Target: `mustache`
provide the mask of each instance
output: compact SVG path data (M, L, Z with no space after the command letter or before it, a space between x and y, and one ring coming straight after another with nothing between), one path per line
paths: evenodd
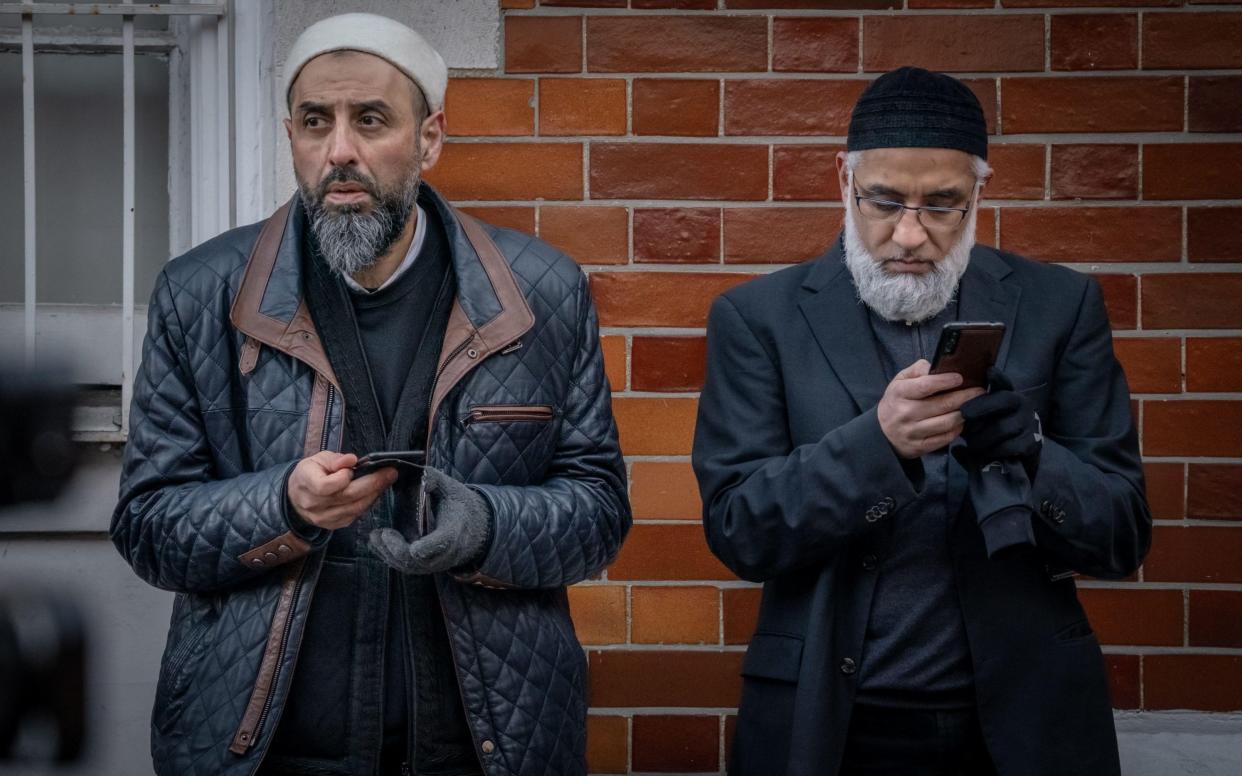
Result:
M321 203L326 196L328 187L333 184L340 183L350 183L359 184L375 201L380 198L378 185L376 181L353 168L333 166L317 185L315 191L316 200Z

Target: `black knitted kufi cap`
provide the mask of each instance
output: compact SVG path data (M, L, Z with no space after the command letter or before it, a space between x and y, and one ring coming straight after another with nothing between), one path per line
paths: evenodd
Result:
M859 99L852 112L847 139L847 151L881 148L915 147L957 149L986 159L988 146L986 122L979 102L971 90L959 81L947 75L907 66L886 73L872 82Z

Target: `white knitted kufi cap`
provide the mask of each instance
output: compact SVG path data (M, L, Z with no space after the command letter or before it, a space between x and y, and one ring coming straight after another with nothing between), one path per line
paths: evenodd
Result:
M327 18L315 23L302 32L290 50L284 66L284 92L287 101L294 80L308 61L324 53L343 50L359 51L375 55L389 62L414 81L421 89L430 110L434 112L442 107L447 83L447 67L440 54L412 29L390 18L370 13L348 13Z

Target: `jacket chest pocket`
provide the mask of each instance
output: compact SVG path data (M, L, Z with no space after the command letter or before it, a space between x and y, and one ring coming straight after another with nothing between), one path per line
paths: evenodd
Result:
M556 430L560 419L555 407L548 405L491 404L471 406L461 419L463 442L467 442L477 456L486 461L491 466L476 467L476 471L491 471L498 484L523 484L541 479L555 449Z

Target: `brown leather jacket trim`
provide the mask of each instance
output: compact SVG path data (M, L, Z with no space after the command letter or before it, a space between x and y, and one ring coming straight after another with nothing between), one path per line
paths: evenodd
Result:
M467 238L476 252L501 305L501 312L481 327L475 329L458 302L454 302L444 339L429 415L429 441L437 409L448 392L476 366L490 354L508 347L534 326L534 316L512 273L509 263L476 219L455 209L455 213Z
M291 617L293 603L305 560L300 560L287 567L277 608L251 698L229 750L238 755L244 754L254 745L258 727L269 695L273 689L273 682L283 651L285 635L284 623Z
M239 370L241 375L250 375L256 367L261 347L261 343L257 339L248 336L244 342L239 360Z
M323 449L323 432L329 420L327 416L328 412L327 401L330 384L324 376L316 375L312 391L310 407L308 411L306 432L304 440L303 456L307 458Z
M274 266L293 202L292 200L280 208L265 222L250 258L242 281L230 312L230 320L239 331L282 352L289 354L309 365L339 388L336 378L303 299L293 318L287 323L263 314L260 310L264 293Z
M291 530L262 545L239 556L240 561L250 567L256 568L277 566L301 558L310 552L311 545Z

